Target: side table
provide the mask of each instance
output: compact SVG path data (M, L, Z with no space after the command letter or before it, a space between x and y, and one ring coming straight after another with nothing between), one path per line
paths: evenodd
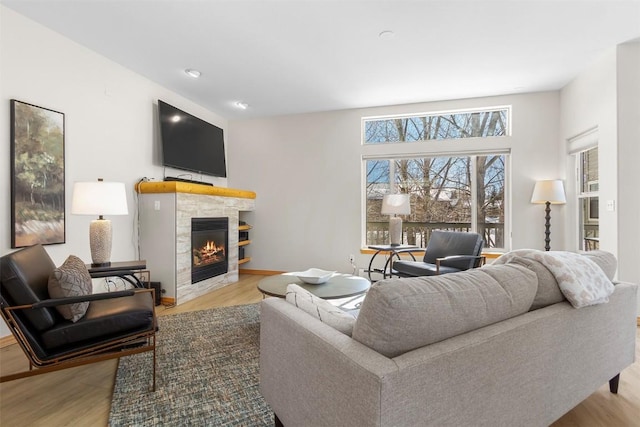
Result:
M146 270L146 260L138 260L136 261L112 262L108 265L94 266L91 263L86 265L90 275L93 278L115 277L119 277L132 285L136 288L146 288L135 274Z
M370 249L376 250L371 259L367 271L370 281L373 281L371 277L371 273L378 273L382 274L384 280L388 277L392 277L392 261L394 257L401 260L399 252L413 249L420 250L420 247L413 245L372 245L367 247ZM382 269L372 268L374 259L381 253L389 254ZM410 252L406 252L412 257L415 262L415 256Z

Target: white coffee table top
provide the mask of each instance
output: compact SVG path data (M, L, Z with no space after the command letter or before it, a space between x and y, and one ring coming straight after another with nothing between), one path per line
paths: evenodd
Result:
M324 299L338 299L363 294L368 290L371 284L367 279L362 277L339 273L335 273L327 282L320 284L308 284L297 278L294 273L284 273L284 274L269 276L261 280L258 284L258 289L265 295L285 298L287 285L292 284L296 284L307 290L317 296Z

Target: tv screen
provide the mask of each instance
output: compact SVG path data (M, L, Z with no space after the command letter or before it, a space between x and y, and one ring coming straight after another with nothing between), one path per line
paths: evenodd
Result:
M159 99L158 106L162 146L163 166L219 177L226 177L226 168L223 130L218 127L181 110Z

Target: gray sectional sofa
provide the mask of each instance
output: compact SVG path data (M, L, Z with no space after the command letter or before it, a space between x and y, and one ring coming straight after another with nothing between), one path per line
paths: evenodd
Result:
M264 300L261 307L260 390L277 416L276 423L288 426L546 426L559 418L608 381L615 392L619 373L634 361L635 351L637 284L616 283L606 303L576 308L566 301L555 278L543 264L530 259L512 259L508 263L442 276L423 278L388 279L374 284L365 299L357 319L340 319L348 324L343 332L283 299L271 298ZM599 265L613 278L610 260Z

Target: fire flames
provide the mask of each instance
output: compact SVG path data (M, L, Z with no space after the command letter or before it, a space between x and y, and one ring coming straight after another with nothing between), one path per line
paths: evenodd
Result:
M204 265L224 260L225 256L225 249L224 245L219 245L212 241L208 241L200 248L193 248L193 264L196 266Z

